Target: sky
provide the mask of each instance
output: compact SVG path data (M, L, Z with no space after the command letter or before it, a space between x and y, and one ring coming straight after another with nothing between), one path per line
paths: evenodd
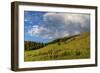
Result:
M69 36L79 34L83 32L89 32L90 30L90 14L85 14L75 13L55 12L50 12L34 11L24 11L24 40L27 41L31 41L44 42L48 42L55 39Z

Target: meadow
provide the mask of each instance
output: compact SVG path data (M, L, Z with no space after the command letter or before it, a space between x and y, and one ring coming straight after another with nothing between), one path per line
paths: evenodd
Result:
M30 49L25 45L24 57L24 61L26 62L31 61L40 61L55 60L60 60L75 59L83 59L90 58L90 33L88 32L84 32L86 33L82 33L78 35L67 37L62 38L54 40L48 43L42 44L44 43L38 43L38 46L37 43L33 42L36 44L34 45L31 41L31 46L30 44L31 49ZM34 47L35 46L35 49Z

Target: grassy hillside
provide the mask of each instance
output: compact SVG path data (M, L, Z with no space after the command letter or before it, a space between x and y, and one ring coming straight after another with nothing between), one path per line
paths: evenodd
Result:
M89 58L90 56L90 35L87 31L86 33L83 33L79 35L68 38L69 37L58 39L60 40L56 39L59 41L54 42L55 40L53 42L55 43L51 43L42 48L35 50L25 51L25 52L24 56L25 54L24 60L27 61L40 61L44 60L42 61L49 60L57 60L72 59L80 59Z

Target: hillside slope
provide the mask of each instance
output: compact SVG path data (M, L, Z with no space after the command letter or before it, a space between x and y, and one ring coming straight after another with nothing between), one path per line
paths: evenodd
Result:
M90 56L90 36L89 32L85 32L87 33L83 33L79 35L75 36L72 37L68 39L62 38L58 41L54 43L50 44L49 44L46 46L37 50L25 51L25 61L39 61L44 60L42 61L49 60L58 60L73 59L80 59L89 58Z

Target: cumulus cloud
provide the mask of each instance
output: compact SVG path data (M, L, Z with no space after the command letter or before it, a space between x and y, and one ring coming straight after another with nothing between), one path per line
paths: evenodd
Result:
M32 26L32 27L33 28L28 31L30 35L31 34L33 36L35 35L36 37L36 35L44 38L53 39L57 38L64 37L72 35L78 34L82 32L85 32L90 31L90 15L88 14L82 14L68 13L45 13L43 17L43 21L40 23L41 24L37 26L37 25Z

